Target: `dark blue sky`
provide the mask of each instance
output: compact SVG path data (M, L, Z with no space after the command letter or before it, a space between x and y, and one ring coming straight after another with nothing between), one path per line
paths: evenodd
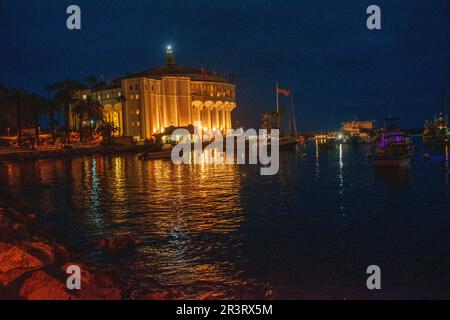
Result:
M298 121L301 131L338 128L340 121L355 119L379 119L388 113L402 117L402 124L409 127L422 126L425 119L438 111L442 81L446 82L447 92L450 97L450 0L404 0L370 1L359 0L331 1L316 0L278 1L251 0L239 1L172 1L130 0L126 1L58 0L0 0L0 82L10 87L18 87L40 92L45 84L67 78L82 79L89 75L103 75L107 79L146 69L164 62L164 48L169 42L174 46L177 63L197 67L203 66L221 73L233 73L238 87L238 108L234 114L235 119L248 126L259 126L261 112L275 108L274 85L276 81L293 89ZM66 7L71 4L78 4L82 10L82 31L70 31L66 29ZM369 31L366 27L366 8L372 4L380 5L382 12L382 31Z

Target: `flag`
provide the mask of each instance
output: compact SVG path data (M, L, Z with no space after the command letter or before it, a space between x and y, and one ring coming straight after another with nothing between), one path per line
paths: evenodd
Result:
M286 96L290 96L290 91L289 89L277 88L278 92L276 93L281 94Z

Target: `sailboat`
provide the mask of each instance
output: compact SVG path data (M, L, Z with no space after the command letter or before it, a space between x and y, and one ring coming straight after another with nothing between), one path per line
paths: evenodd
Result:
M294 149L298 148L299 142L295 117L292 94L292 89L284 89L279 87L278 83L276 83L276 112L269 112L264 114L263 119L263 129L270 129L268 130L276 129L280 129L279 142L279 149ZM283 118L284 114L281 110L279 102L279 95L281 94L289 98L290 112L291 113L287 113L288 125L289 130L286 132L282 131L283 127Z

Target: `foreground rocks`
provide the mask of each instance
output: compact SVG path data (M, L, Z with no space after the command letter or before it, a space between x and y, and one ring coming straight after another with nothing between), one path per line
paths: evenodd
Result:
M107 273L85 265L73 260L73 256L65 246L56 242L52 237L41 231L34 221L36 216L26 208L9 204L5 205L4 201L0 201L0 205L7 209L0 209L0 299L54 300L116 300L124 298L123 291ZM67 267L76 264L81 270L81 290L68 290L66 283L67 279L70 275L66 273Z

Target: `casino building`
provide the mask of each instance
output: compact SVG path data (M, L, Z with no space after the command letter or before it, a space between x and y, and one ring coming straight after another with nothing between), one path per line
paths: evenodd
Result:
M167 47L166 63L160 66L118 79L107 85L83 92L83 97L93 94L103 106L106 119L114 122L119 129L118 136L131 136L138 140L151 138L155 134L164 132L167 127L183 127L191 125L214 131L218 130L223 131L232 127L232 112L236 105L236 86L230 81L230 77L175 64L174 54L171 47ZM77 127L78 118L72 115L70 126Z

